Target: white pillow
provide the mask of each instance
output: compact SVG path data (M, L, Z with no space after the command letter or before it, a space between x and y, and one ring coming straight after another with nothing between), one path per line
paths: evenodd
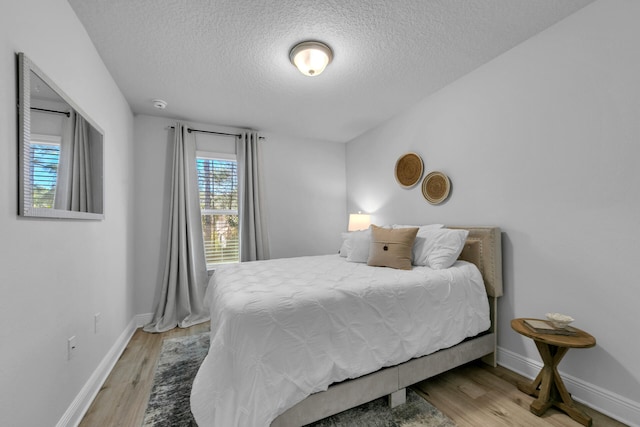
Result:
M419 242L420 234L430 230L442 229L445 226L442 224L432 224L419 226L405 225L393 224L392 227L393 229L408 228L412 228L417 227L419 228L412 250L411 258L413 265L425 265L423 264L418 264L415 262L417 255L416 245ZM424 246L424 237L422 237L420 241L420 246Z
M346 232L340 233L343 240L341 246L339 250L339 255L342 257L347 257L347 245L346 243L350 233Z
M368 259L371 233L369 229L366 230L349 232L345 243L347 255L347 261L352 262L366 263Z
M464 247L468 234L468 230L456 230L443 228L441 229L432 229L422 232L419 231L414 244L414 265L427 266L433 269L444 269L448 268L454 264Z

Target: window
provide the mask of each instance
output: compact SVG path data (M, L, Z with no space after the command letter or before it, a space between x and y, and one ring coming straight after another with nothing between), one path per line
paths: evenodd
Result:
M56 188L60 155L60 146L61 140L60 136L40 135L32 134L30 146L30 160L31 166L30 170L29 183L31 188L32 202L32 206L36 208L53 208L54 206Z
M234 155L206 153L198 152L196 161L197 167L199 196L202 222L205 256L207 265L235 262L239 262L240 257L239 250L238 182L237 169L237 163Z

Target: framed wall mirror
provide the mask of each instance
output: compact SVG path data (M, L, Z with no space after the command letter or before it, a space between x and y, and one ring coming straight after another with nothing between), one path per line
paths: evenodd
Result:
M17 55L18 95L18 214L27 217L40 217L99 220L104 219L104 152L103 148L104 132L22 52Z

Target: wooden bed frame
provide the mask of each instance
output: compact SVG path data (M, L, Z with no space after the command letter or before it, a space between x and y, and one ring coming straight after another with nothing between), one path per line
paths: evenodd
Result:
M482 358L484 362L492 366L496 366L497 334L497 298L503 295L502 273L501 230L497 227L452 227L447 227L470 230L465 247L459 258L473 263L478 267L483 277L490 305L491 327L487 331L454 346L419 358L412 359L396 366L385 368L364 376L332 385L325 391L313 394L289 409L272 421L271 427L289 427L300 426L311 423L381 397L388 395L391 408L406 402L406 387L474 360Z

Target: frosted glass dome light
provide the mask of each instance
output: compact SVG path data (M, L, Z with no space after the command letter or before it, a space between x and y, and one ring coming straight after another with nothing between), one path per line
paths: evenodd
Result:
M322 73L326 67L333 59L333 53L329 46L323 43L315 41L307 41L298 44L293 47L290 52L290 60L299 70L303 74L309 76L316 76Z

